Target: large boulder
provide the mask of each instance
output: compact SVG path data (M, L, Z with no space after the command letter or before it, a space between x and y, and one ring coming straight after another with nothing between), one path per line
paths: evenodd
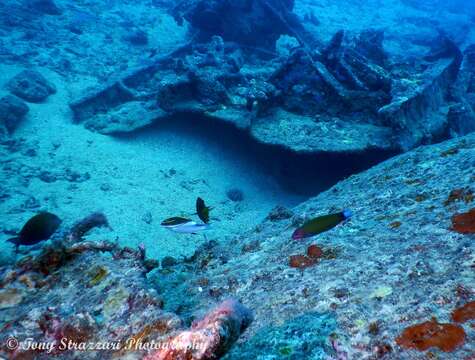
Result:
M11 95L8 95L0 98L0 127L4 127L9 133L13 132L21 121L29 111L29 107L22 100L15 96Z
M7 86L12 93L28 102L37 103L43 102L52 94L56 93L56 87L37 71L31 70L24 70L11 79L8 83Z
M392 101L379 109L379 115L382 123L393 128L397 136L398 147L405 150L410 149L422 143L428 143L443 139L446 135L448 121L447 117L452 98L453 85L456 83L462 61L462 54L455 44L443 36L438 44L424 59L421 72L417 73L412 71L411 75L400 78L395 83L391 91Z
M185 0L175 7L172 13L179 20L186 19L194 29L198 31L201 39L206 40L216 35L220 36L226 41L231 41L247 46L260 46L274 50L276 42L280 35L287 34L296 37L299 41L310 48L319 42L313 35L307 32L296 15L292 12L294 5L294 0L257 0L253 1L245 0L212 0Z

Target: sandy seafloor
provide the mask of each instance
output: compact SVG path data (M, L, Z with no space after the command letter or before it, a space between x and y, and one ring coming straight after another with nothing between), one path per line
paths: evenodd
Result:
M68 169L82 174L89 173L90 180L74 183L64 180L47 183L35 177L26 188L13 178L4 179L11 197L0 205L2 216L0 227L9 230L18 230L22 223L39 210L45 210L58 214L64 221L65 226L94 211L101 211L108 217L112 230L104 229L90 235L90 239L108 238L117 239L121 245L135 247L142 243L146 246L148 256L159 259L168 255L176 257L189 256L205 240L202 235L177 234L161 227L160 222L167 217L181 215L190 216L195 219L195 200L197 196L204 198L209 205L214 207L212 214L212 228L206 232L208 239L218 238L222 239L255 226L276 205L296 205L303 197L286 193L273 178L261 173L257 164L252 164L252 157L244 151L237 155L232 146L228 147L225 139L210 138L205 134L183 128L163 127L120 138L107 136L92 132L80 125L74 124L68 104L72 93L78 93L91 83L86 79L73 84L64 82L60 76L46 69L39 69L59 90L43 104L29 104L30 112L15 133L15 138L25 138L29 148L36 149L36 156L22 155L22 150L12 155L15 160L44 172L60 173ZM3 65L0 69L0 88L4 89L3 84L23 68ZM227 197L226 191L233 188L239 188L244 194L243 201L234 202ZM2 241L2 256L7 260L13 256L13 246ZM39 206L32 209L22 210L22 204L32 196L38 201Z

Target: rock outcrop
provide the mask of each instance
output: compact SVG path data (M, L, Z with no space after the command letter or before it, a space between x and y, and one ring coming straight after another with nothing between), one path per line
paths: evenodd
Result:
M22 100L15 96L11 95L8 95L0 98L0 128L4 128L8 133L12 133L19 124L23 119L28 112L30 108Z
M117 80L74 101L71 105L76 121L84 123L86 127L104 133L128 132L161 121L172 121L177 116L185 114L189 116L197 115L232 124L248 133L260 143L282 146L296 152L320 154L356 154L377 152L390 154L410 149L420 144L441 140L450 136L462 135L471 131L471 106L461 115L463 104L470 104L471 53L462 54L455 44L443 36L435 40L433 48L427 56L416 61L417 67L407 62L394 63L384 51L382 43L384 37L382 31L368 30L355 37L346 36L344 31L337 32L331 41L317 53L302 47L293 51L287 56L270 61L265 57L249 57L243 48L216 35L207 43L190 43L165 56L152 60L146 65L121 77Z
M225 354L252 321L252 315L248 309L235 300L227 300L215 307L198 323L186 331L181 318L175 314L163 310L163 300L151 286L145 275L158 266L156 261L145 258L145 249L121 248L115 243L105 241L95 242L85 241L82 236L97 226L108 226L106 217L98 212L78 222L50 245L46 246L36 255L24 257L11 267L3 267L0 280L0 308L2 315L0 335L7 341L0 348L1 356L11 359L47 359L53 356L59 356L63 359L76 359L79 352L84 359L112 359L117 357L132 359L187 359L192 358L198 360L215 359ZM39 344L44 346L31 346L32 339ZM105 257L100 253L109 253Z
M33 70L24 70L10 80L7 85L8 89L15 95L29 102L36 103L43 102L49 95L56 93L56 87L38 72Z
M292 11L294 7L294 0L262 0L250 1L246 0L228 1L185 0L178 3L171 12L177 21L181 23L185 19L189 22L194 32L198 34L199 40L206 41L215 36L220 36L226 41L234 42L245 47L254 47L258 46L274 50L276 41L281 35L286 34L294 37L303 45L310 49L319 44L317 38L305 29L298 17Z
M418 354L399 346L396 340L407 327L436 318L442 323L450 323L452 310L473 299L473 270L475 249L468 222L457 224L457 217L467 217L474 205L475 133L465 137L416 149L390 159L358 175L354 175L293 209L288 216L269 218L253 230L239 236L225 244L210 243L205 245L187 262L175 265L167 276L160 278L159 292L163 297L177 300L165 304L166 310L191 309L208 304L210 297L218 300L238 295L245 304L253 304L254 321L242 339L225 359L242 359L289 356L301 359L325 358L348 359L379 358L386 353L389 359L414 359ZM297 241L291 239L292 232L306 220L319 215L331 213L349 208L355 214L349 221L307 240ZM306 254L312 243L320 248L319 256L309 267L295 268L289 266L289 260L295 254ZM458 359L475 351L475 343L468 341L452 352L443 352L433 347L429 350L440 359ZM473 338L475 330L468 323L463 325L469 339ZM178 300L181 293L189 294L188 298ZM191 277L183 283L178 282L184 277Z

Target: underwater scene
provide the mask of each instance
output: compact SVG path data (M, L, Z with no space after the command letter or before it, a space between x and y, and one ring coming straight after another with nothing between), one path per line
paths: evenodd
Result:
M184 360L475 360L475 0L0 0L0 360L71 359Z

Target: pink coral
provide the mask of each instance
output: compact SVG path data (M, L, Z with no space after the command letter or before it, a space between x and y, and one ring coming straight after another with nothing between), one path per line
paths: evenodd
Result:
M252 316L249 310L235 300L229 299L222 303L210 312L201 320L192 325L191 329L182 331L168 339L165 346L153 353L145 357L144 360L210 360L217 359L224 355L247 327L252 320Z

